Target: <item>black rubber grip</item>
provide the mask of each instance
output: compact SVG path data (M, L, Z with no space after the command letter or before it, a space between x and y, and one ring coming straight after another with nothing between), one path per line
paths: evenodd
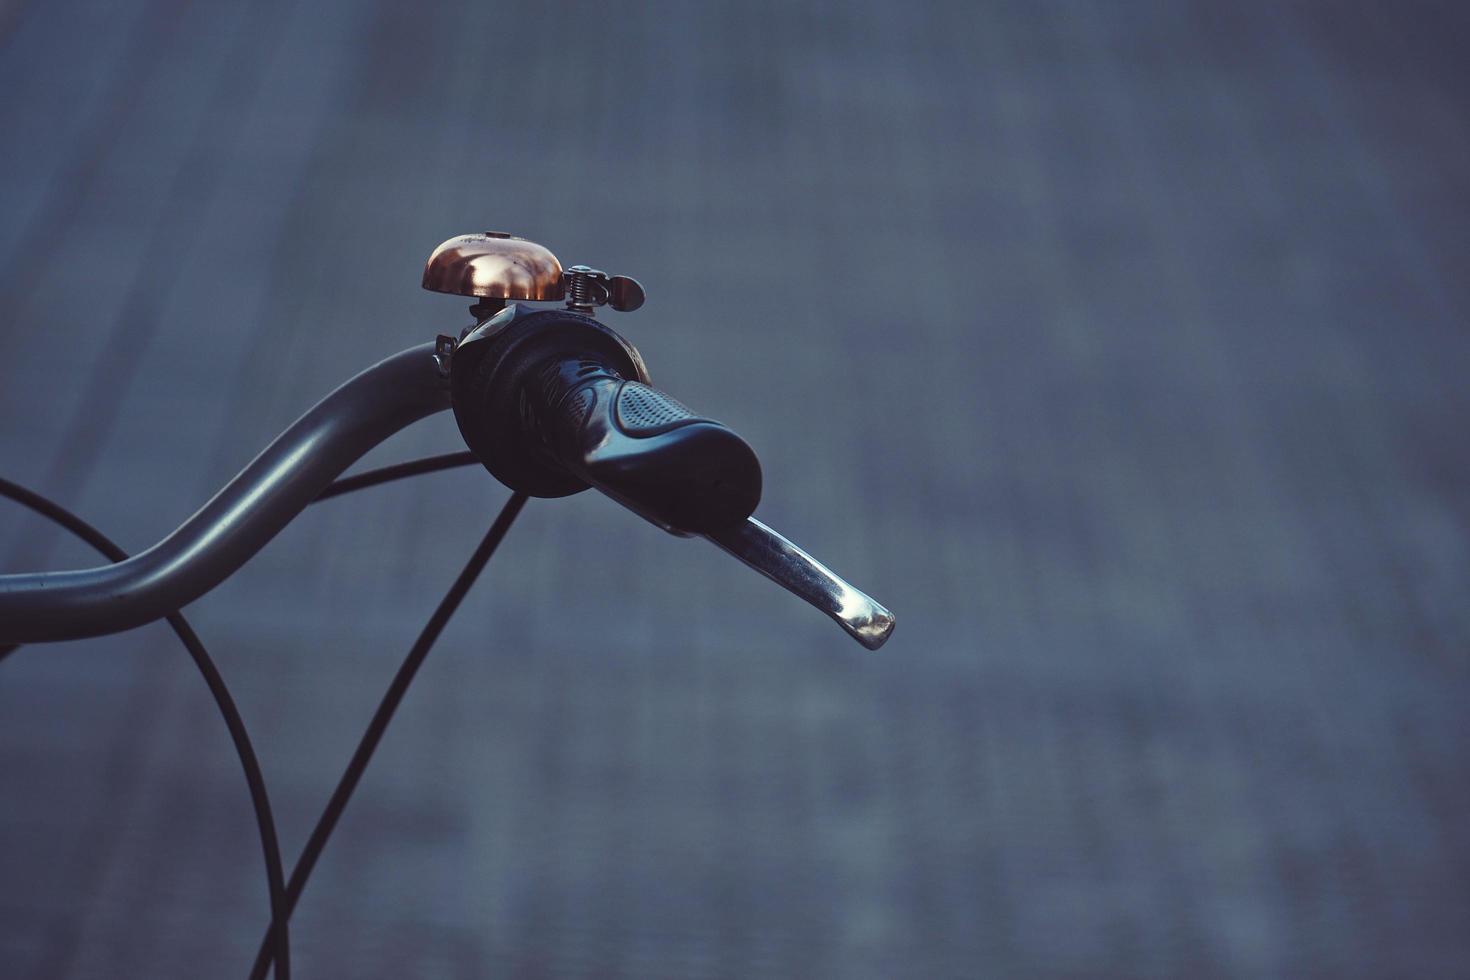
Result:
M540 366L522 390L522 420L556 464L669 531L704 534L742 521L755 510L761 495L761 470L755 453L741 437L721 423L698 415L654 387L625 379L603 359L555 358Z

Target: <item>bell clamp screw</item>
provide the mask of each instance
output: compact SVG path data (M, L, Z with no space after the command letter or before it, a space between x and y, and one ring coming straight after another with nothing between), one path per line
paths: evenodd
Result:
M609 276L604 272L582 265L573 265L564 270L563 279L567 309L590 316L596 306L607 305L620 312L630 312L642 307L646 297L642 287L634 278L623 276Z

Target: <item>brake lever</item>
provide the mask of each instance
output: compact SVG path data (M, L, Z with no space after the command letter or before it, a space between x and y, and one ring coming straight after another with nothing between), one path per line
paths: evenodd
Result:
M499 231L459 236L440 244L426 263L422 284L428 290L478 298L470 310L478 322L459 339L440 338L453 356L450 373L455 418L468 445L494 477L518 492L558 498L593 486L662 529L678 536L699 535L829 616L864 647L875 651L887 641L896 623L893 614L784 537L752 517L727 525L752 511L760 500L761 475L754 453L736 434L652 388L640 355L628 341L590 317L598 305L625 312L642 307L645 293L636 280L577 265L565 268L546 247ZM534 311L525 302L566 300L566 311Z
M877 650L889 639L895 627L895 617L886 608L838 576L784 536L752 517L747 517L742 523L703 535L715 545L829 616L868 650Z

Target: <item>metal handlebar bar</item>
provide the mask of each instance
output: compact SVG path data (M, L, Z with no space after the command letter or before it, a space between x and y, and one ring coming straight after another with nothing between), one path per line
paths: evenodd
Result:
M169 615L213 589L251 558L357 459L411 422L450 408L450 390L441 352L431 343L415 346L372 366L333 391L286 430L186 522L153 547L120 563L81 570L0 575L0 645L70 640L124 631ZM893 615L784 538L751 517L703 536L831 617L864 646L876 650L893 630Z
M640 355L624 338L588 315L597 304L630 311L643 303L643 289L633 280L574 265L565 272L545 248L498 232L452 239L432 255L423 278L427 288L481 298L472 310L481 321L460 341L444 336L381 361L336 389L285 431L194 515L154 547L117 564L73 571L0 575L0 645L69 640L123 631L172 614L218 585L264 546L357 459L409 423L452 407L465 441L484 466L508 487L532 496L561 497L593 486L673 534L702 536L825 613L868 649L881 647L894 629L893 614L750 515L761 497L761 473L755 454L737 434L653 389ZM566 298L568 310L538 310L505 300L542 300Z
M169 615L213 589L259 551L341 473L365 453L413 421L450 408L449 385L436 362L434 343L415 346L372 366L336 389L287 429L195 514L155 546L117 564L81 570L0 575L0 644L29 643L77 639L127 630Z

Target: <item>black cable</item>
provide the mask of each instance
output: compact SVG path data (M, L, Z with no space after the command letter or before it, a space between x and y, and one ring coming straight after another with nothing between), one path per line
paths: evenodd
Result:
M526 494L515 493L506 503L471 557L422 630L384 695L327 805L324 809L291 873L286 892L286 916L293 911L312 871L406 691L433 644L489 560L527 500ZM250 976L252 980L263 980L271 959L269 927L263 938Z
M282 864L274 821L263 776L243 721L223 679L196 633L179 612L166 617L168 622L195 662L221 712L245 774L264 853L273 921L281 924L268 933L267 940L273 948L277 980L289 979L289 914L286 909ZM68 530L114 563L127 560L127 553L94 527L56 503L22 486L0 477L0 494L28 508ZM18 648L12 646L0 649L0 659Z
M281 887L282 871L274 824L261 772L238 711L208 653L180 613L166 617L196 662L219 705L244 766L266 855L268 881L271 891L272 924L263 939L251 977L262 978L271 961L276 963L276 977L289 978L289 918L312 870L406 690L431 647L527 500L518 493L507 502L479 547L426 626L383 699L293 871L289 885ZM391 481L478 463L472 452L457 452L398 463L334 481L312 503L319 502ZM122 549L76 515L25 488L0 478L0 492L66 528L113 562L128 558ZM20 647L0 645L0 661Z
M475 464L479 459L471 452L466 451L422 458L373 470L338 480L327 487L312 503L318 502L368 487L413 476Z
M0 477L0 493L12 500L30 509L70 532L114 563L125 560L128 556L122 549L94 527L63 507L25 487Z

